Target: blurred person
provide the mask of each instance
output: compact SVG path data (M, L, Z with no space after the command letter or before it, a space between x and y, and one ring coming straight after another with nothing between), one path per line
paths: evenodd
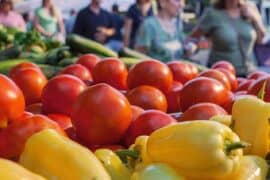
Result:
M12 0L0 0L0 24L1 24L8 27L13 27L21 29L23 31L27 30L26 29L26 25L21 15L13 11L13 4Z
M44 36L47 37L52 37L57 38L63 40L63 39L65 35L65 30L64 23L62 17L61 11L56 7L54 6L53 1L54 0L43 0L42 3L42 7L38 8L35 13L34 21L33 22L34 28Z
M255 56L254 58L253 50L255 43L261 43L264 41L266 33L261 17L256 6L249 2L242 0L217 0L213 5L213 7L209 8L203 15L200 20L198 24L195 28L192 33L192 37L198 38L202 36L208 37L212 43L212 48L208 60L208 66L212 65L216 62L220 60L226 60L232 63L236 68L238 76L244 76L250 71L254 70L256 66Z
M172 60L176 60L182 58L185 54L189 55L192 49L188 48L193 47L192 44L184 44L185 42L182 23L179 14L185 5L185 0L158 0L158 13L156 16L150 17L145 20L140 28L137 36L136 41L135 49L141 52L146 54L151 57L166 62Z
M144 20L146 18L153 15L154 13L151 0L136 0L136 3L130 6L127 13L125 20L124 29L124 46L133 48L135 43L135 38L138 30L141 24Z
M26 30L29 31L32 29L32 21L30 19L30 14L28 13L24 13L22 16L26 24Z
M100 7L101 3L101 0L92 0L89 6L86 7L79 12L74 26L73 32L80 35L85 37L96 41L103 44L107 43L110 37L112 37L115 33L115 26L113 23L110 13L106 11Z
M76 14L76 12L73 8L70 12L70 14L69 19L67 19L65 24L66 26L66 33L72 33L76 19L77 12Z

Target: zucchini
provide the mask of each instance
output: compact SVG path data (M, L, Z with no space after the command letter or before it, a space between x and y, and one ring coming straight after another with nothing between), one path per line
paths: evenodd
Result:
M52 65L57 65L60 60L64 58L70 57L71 55L70 51L69 53L69 48L68 46L65 46L57 48L51 50L47 52L46 59L46 63Z
M26 59L27 59L32 62L34 63L45 64L46 62L45 54L43 53L36 53L28 52L24 52L20 54L19 58Z
M66 41L67 45L69 45L75 52L84 53L92 53L106 57L118 57L117 53L104 46L101 44L89 39L73 34L71 34L67 36Z
M61 60L58 64L60 66L64 67L69 65L74 64L77 62L78 58L79 57L73 57L71 58L66 58Z
M123 49L119 51L119 56L122 57L127 57L139 59L145 60L148 59L152 59L152 58L148 56L137 51L133 50L129 48L124 47Z
M15 60L10 60L0 61L0 73L3 74L8 75L8 74L11 69L12 68L17 65L24 62L29 62L28 60L24 59L19 59Z
M14 47L11 47L2 51L0 51L0 60L10 59L17 58L20 54L22 51L21 47L17 46L12 46Z

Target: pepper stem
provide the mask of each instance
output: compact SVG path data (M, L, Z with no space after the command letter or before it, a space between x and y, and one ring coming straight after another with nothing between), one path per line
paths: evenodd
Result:
M228 154L232 151L238 149L242 149L250 145L244 142L235 142L233 143L227 143L225 147L226 153Z
M119 150L115 152L121 160L125 163L127 163L127 161L128 157L136 160L139 158L139 153L137 151L133 150L123 149L125 150Z

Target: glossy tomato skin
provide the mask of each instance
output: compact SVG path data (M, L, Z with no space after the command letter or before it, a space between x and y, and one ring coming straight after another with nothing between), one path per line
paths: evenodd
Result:
M270 77L268 76L264 77L262 77L257 80L254 81L250 86L248 90L248 94L258 96L261 89L262 89L264 82L266 82L266 86L265 90L264 101L269 102L270 102Z
M40 103L35 103L30 105L29 104L26 108L26 112L27 111L34 114L42 114L42 104Z
M71 118L69 116L61 114L50 114L46 115L49 116L47 117L54 121L64 130L65 130L72 127Z
M261 71L256 71L252 73L250 73L247 77L248 79L252 79L256 80L262 77L269 76L269 74L265 72Z
M25 102L24 97L22 92L16 84L10 79L6 76L0 74L0 101L0 128L5 126L6 124L7 126L8 121L13 121L20 117L24 112L25 104Z
M226 75L219 71L214 69L209 69L211 70L207 70L199 74L199 77L207 77L215 79L222 83L225 87L226 88L229 90L231 90L231 85L229 80Z
M225 74L230 82L231 86L231 91L235 92L237 90L238 86L238 82L236 77L233 73L228 70L224 68L216 68L217 70Z
M59 74L67 74L78 77L80 79L83 81L92 81L93 79L91 74L88 70L87 68L80 64L74 64L70 65L64 68Z
M150 86L139 86L129 91L126 96L130 103L130 104L138 106L144 109L144 110L148 110L152 109L159 110L165 112L167 112L167 101L165 95L158 89L154 87Z
M234 74L232 75L236 75L236 71L235 68L230 62L222 60L223 61L216 62L218 63L213 64L212 69L222 68L226 69L232 73Z
M24 111L24 113L17 119L16 120L16 121L20 121L28 118L33 116L34 114L30 112Z
M237 89L237 91L247 91L251 85L251 83L252 85L255 80L251 79L249 80L248 80L240 84L239 85Z
M57 130L60 134L65 135L65 132L58 126L59 125L45 116L41 115L35 115L25 119L24 119L20 121L13 122L5 129L0 133L0 157L6 158L9 159L16 159L19 157L23 150L25 144L28 138L33 135L33 134L43 130L49 128Z
M133 105L131 105L132 115L132 120L130 121L133 121L139 116L143 113L144 113L144 109L141 108L137 106Z
M238 77L237 80L239 87L240 85L241 84L247 81L247 79L246 78Z
M83 55L78 59L76 63L79 64L80 64L86 67L89 71L91 74L93 71L93 69L97 63L101 61L101 59L97 56L93 54L87 54Z
M12 79L13 74L14 74L21 70L25 68L33 68L41 72L42 72L38 65L35 64L31 62L25 62L21 63L15 66L11 69L9 73L9 77L11 77Z
M95 84L100 83L106 83L115 88L121 90L126 90L127 88L127 79L128 71L124 63L118 59L116 58L107 58L102 61L101 61L94 67L93 72L93 76L94 82Z
M183 84L184 84L195 77L197 75L194 75L194 71L190 65L186 63L179 61L172 61L167 64L171 71L172 72L174 81L177 81Z
M189 63L187 63L190 67L193 74L193 78L195 78L199 75L199 71L195 64Z
M108 145L117 143L122 137L126 131L130 124L132 116L131 108L129 103L125 96L118 91L112 87L103 83L101 83L88 88L83 92L80 95L76 100L73 107L72 120L74 128L75 127L78 139L85 144L92 146L93 145Z
M181 91L180 96L181 102L180 100L181 105L181 109L184 111L188 109L191 106L198 103L204 102L208 102L217 104L221 106L229 101L229 91L223 85L223 84L218 81L217 80L205 77L199 77L190 81L184 85Z
M173 81L173 76L170 70L167 65L160 62L156 60L146 60L137 64L132 67L131 68L128 74L127 81L128 87L129 89L133 89L137 87L142 85L146 85L153 86L159 89L163 92L165 92L169 91L172 85Z
M42 111L47 114L52 113L57 113L64 114L70 116L73 103L74 103L78 96L86 87L86 85L79 78L69 75L60 75L51 79L44 88L43 91L41 101L42 99Z
M24 95L25 99L26 105L31 105L29 104L37 103L41 101L41 96L43 89L45 86L47 82L47 79L44 74L37 69L33 68L25 68L18 71L12 75L12 79L19 87L22 91Z
M175 113L180 111L181 110L180 99L180 93L183 86L183 84L179 82L175 81L174 80L172 87L170 91L166 93L165 94L167 101L168 105L168 109L167 112L170 113Z
M198 103L188 108L182 115L178 120L181 121L201 120L208 120L212 117L216 115L227 115L227 113L223 108L218 105L211 103Z
M127 132L127 134L125 138L125 142L126 146L129 146L134 143L135 139L139 136L144 135L149 135L156 130L168 125L172 124L177 122L177 121L165 113L160 111L154 110L150 110L146 111L142 114L134 121L131 124Z

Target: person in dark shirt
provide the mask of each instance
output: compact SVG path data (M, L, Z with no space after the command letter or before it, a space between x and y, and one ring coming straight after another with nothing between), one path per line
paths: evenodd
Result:
M133 48L135 43L135 38L138 30L141 24L146 17L154 15L153 14L153 10L151 0L137 0L135 4L131 5L127 13L125 21L124 30L125 31L124 36L124 46Z
M81 10L78 15L75 24L73 31L75 33L85 37L96 41L100 43L105 44L111 36L113 36L115 32L114 25L110 13L104 10L100 7L101 1L102 0L92 0L91 4L87 7Z

